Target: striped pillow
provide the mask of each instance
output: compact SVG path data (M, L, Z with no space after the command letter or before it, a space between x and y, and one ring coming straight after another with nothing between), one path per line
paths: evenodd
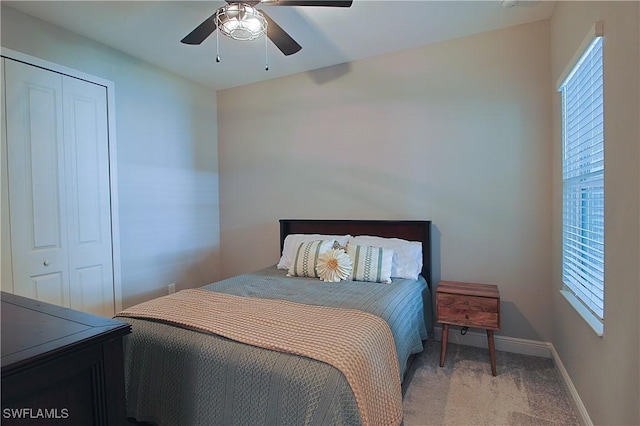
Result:
M288 271L287 276L312 277L318 278L316 266L320 254L325 252L332 248L335 240L317 240L299 243L294 253L293 262Z
M350 279L356 281L391 283L391 270L394 251L387 248L349 244L347 247L347 252L353 264L353 268Z

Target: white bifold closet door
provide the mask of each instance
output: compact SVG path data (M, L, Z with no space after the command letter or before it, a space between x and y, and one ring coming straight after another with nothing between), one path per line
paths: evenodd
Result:
M111 228L108 148L107 93L103 86L5 58L4 60L9 203L13 288L15 294L103 316L114 316L115 307Z

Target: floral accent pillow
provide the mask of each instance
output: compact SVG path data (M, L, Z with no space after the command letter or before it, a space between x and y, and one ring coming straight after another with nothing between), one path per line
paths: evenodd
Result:
M346 279L350 276L353 266L350 258L343 249L336 249L334 248L323 253L319 256L316 268L317 273L321 280L327 282L338 282Z

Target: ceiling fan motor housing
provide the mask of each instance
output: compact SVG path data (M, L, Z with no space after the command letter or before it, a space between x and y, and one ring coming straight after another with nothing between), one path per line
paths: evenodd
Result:
M216 13L216 23L220 31L233 39L246 41L255 39L261 37L266 33L268 24L260 12L248 4L242 3L231 3L219 9Z

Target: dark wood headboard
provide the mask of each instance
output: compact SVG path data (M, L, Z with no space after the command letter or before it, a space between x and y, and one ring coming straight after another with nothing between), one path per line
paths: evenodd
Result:
M395 220L334 220L280 219L280 249L282 253L285 237L290 234L315 234L344 235L349 234L354 236L367 235L389 238L399 238L411 241L418 241L422 243L423 267L421 274L426 280L429 286L432 287L431 248L431 221L417 221L411 220L407 221Z

